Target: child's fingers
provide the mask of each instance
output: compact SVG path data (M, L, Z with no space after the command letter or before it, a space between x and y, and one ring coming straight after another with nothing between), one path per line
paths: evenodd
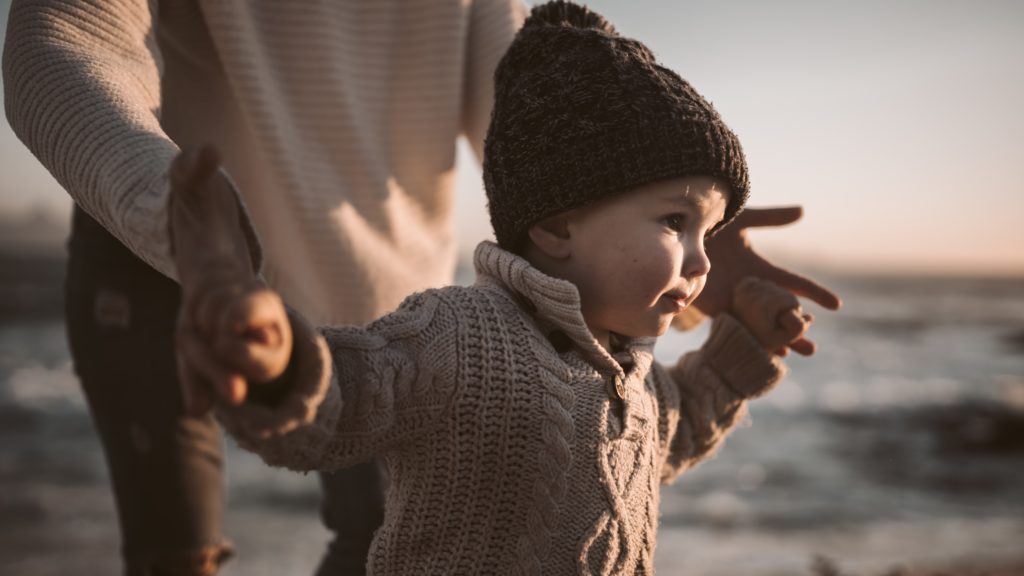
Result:
M790 349L803 355L813 354L816 348L813 342L803 338L813 320L813 315L803 312L798 299L793 293L769 281L753 278L746 278L737 284L734 300L734 308L741 319L766 349L782 356Z
M804 356L809 356L814 354L816 350L816 345L811 341L805 338L800 338L787 345L794 351Z
M754 277L746 277L737 284L735 295L735 307L756 307L768 311L780 311L790 308L798 308L800 303L796 296L791 292L770 281Z
M787 346L802 355L808 356L814 353L816 348L813 342L803 337L813 320L812 314L802 313L798 308L784 311L779 315L779 326L785 333L784 337L788 340Z
M252 381L263 382L272 380L285 371L291 355L292 343L291 328L282 302L276 292L263 288L256 288L230 302L222 314L216 331L215 350L220 357Z
M223 358L232 368L242 374L249 381L256 383L269 382L282 374L287 367L290 349L274 348L255 343L246 336L235 334L220 334L216 340L215 348L219 357Z
M288 321L283 304L279 296L273 291L255 283L236 295L227 302L219 319L218 330L223 333L229 333L244 337L258 344L278 348L284 341L277 324Z
M802 334L807 329L800 307L784 309L776 315L776 325L790 338L794 338Z

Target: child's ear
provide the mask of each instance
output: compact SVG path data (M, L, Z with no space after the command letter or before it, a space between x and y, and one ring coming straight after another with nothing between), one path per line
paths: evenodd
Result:
M559 214L545 219L531 226L528 231L528 235L533 244L543 253L551 258L562 259L570 255L570 248L568 222L567 216Z

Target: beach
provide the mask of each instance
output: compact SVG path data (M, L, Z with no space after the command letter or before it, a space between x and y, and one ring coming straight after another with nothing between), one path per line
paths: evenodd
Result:
M836 277L827 279L844 297L847 306L836 315L808 306L819 318L811 332L820 349L812 358L789 357L790 375L778 389L751 404L749 423L730 437L720 455L663 489L656 559L659 574L784 575L1024 575L1024 330L1024 280L989 278ZM35 302L0 314L0 520L0 575L44 576L84 570L97 574L119 573L116 519L102 453L71 365L59 312L59 291L51 288L59 261L32 273L10 274L20 282L19 295ZM225 530L238 552L222 572L227 576L311 574L328 537L318 520L319 489L316 477L272 469L227 441L227 509ZM671 333L659 342L655 355L666 363L702 342L707 325L691 333ZM33 277L51 291L32 288Z

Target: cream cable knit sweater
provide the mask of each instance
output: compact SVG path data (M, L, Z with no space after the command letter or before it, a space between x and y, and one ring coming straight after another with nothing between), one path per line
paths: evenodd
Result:
M167 167L180 147L211 142L219 147L263 244L265 278L294 306L316 323L363 323L392 310L411 292L450 283L453 269L452 198L456 138L464 132L480 157L493 97L492 71L526 15L522 0L393 0L309 2L265 0L13 0L3 60L6 113L15 132L83 208L132 251L166 276L175 277L166 231Z
M583 321L575 285L542 274L522 259L490 243L482 243L474 256L479 279L474 286L432 290L409 297L398 310L364 327L325 327L320 338L295 318L298 370L295 389L275 409L251 404L220 411L220 419L242 445L260 454L270 464L300 470L333 469L382 454L392 477L383 526L378 530L370 555L371 574L652 574L660 486L712 454L745 413L745 400L766 393L782 376L783 366L763 351L743 326L726 314L717 318L703 349L685 355L669 369L652 362L653 339L623 339L614 359L596 342Z

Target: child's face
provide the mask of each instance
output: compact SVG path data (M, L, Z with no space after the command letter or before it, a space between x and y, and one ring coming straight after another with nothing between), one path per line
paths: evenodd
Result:
M583 316L594 335L607 349L610 333L633 337L663 335L674 317L693 302L703 288L711 265L703 247L706 234L723 219L730 189L724 182L710 177L685 177L653 183L566 214L568 257L563 260L565 277L575 283L580 293Z

